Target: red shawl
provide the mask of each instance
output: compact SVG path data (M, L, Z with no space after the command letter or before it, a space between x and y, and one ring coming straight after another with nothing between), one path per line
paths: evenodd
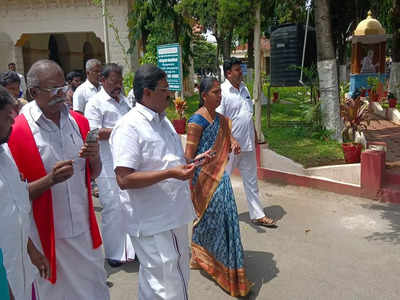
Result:
M25 116L21 114L15 119L15 123L8 144L20 173L30 182L35 181L47 175L39 152L31 130ZM38 198L32 201L33 214L38 231L44 253L49 261L50 265L51 276L49 280L54 284L56 281L56 262L55 239L54 222L51 190L49 189ZM94 249L99 247L102 243L101 237L98 226L95 214L91 195L90 172L89 162L87 160L86 165L86 182L88 193L89 210L88 214L93 247ZM77 123L84 141L89 130L89 125L88 121L85 117L78 113L69 111Z

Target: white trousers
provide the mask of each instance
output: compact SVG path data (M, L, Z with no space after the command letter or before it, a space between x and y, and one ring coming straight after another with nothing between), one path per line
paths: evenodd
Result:
M150 236L132 237L135 249L140 262L139 277L139 300L184 300L188 299L189 263L189 255L188 232L187 225Z
M264 211L260 202L259 195L258 183L257 174L257 170L256 151L246 152L242 152L238 155L230 154L228 163L225 170L229 175L232 173L235 168L238 168L242 179L247 200L250 217L252 220L264 217L265 215Z
M129 234L124 229L120 197L124 196L117 183L115 177L100 177L96 179L99 191L99 199L103 207L102 212L102 218L101 227L104 249L106 258L124 262L135 259L135 252Z
M104 268L104 258L102 246L93 250L90 230L76 237L65 239L56 239L56 251L57 279L56 284L52 284L47 280L40 278L37 281L37 291L40 300L76 300L80 299L95 300L110 300L109 291L106 282L106 272Z

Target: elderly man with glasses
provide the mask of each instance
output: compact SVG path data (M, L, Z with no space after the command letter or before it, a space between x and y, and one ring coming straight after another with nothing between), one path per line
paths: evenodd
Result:
M29 190L32 200L34 225L31 235L32 241L44 252L50 263L50 280L38 280L38 293L41 299L109 299L101 238L94 211L90 188L90 179L96 178L101 173L101 165L98 142L85 143L89 127L88 121L80 114L68 110L64 102L67 89L62 69L55 62L48 60L41 60L33 64L27 75L28 89L34 100L26 105L21 113L16 119L9 142L9 147L19 169L29 183Z

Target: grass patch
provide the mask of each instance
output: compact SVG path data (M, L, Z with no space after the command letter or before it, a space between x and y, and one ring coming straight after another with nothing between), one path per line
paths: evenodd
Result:
M298 125L294 126L278 126L276 124L294 122L299 123L304 122L304 112L307 105L293 96L292 104L282 103L276 103L272 105L271 119L272 123L272 127L267 129L266 114L266 106L262 106L262 129L270 148L279 154L289 158L307 167L311 167L344 163L341 145L335 141L326 138L326 133L322 132L314 131L311 126ZM197 94L186 98L188 108L185 113L186 120L198 109L199 101L199 97ZM166 110L169 120L177 119L177 114L172 102ZM290 89L299 89L304 88L279 88L289 90L293 94ZM282 97L280 99L287 99Z

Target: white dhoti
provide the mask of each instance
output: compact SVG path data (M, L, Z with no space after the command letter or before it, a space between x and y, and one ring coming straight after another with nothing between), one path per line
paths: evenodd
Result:
M189 255L188 232L187 225L175 229L167 231L150 236L132 237L133 243L140 262L139 279L139 300L184 300L188 299L189 263Z
M106 272L104 268L104 258L102 246L93 250L90 232L88 231L74 238L60 239L56 239L56 255L57 277L56 284L52 284L47 280L39 278L37 284L37 290L40 300L109 300L110 296L106 282Z
M264 211L260 202L257 175L257 170L256 151L245 151L247 152L242 152L238 155L230 154L229 160L225 170L229 174L231 174L235 168L239 168L240 173L243 183L248 205L250 217L252 220L261 218L265 216Z
M96 180L98 185L99 193L99 199L103 207L102 214L101 233L102 231L103 244L106 258L124 262L135 259L135 252L129 234L127 234L123 222L120 197L124 197L123 193L126 193L120 190L115 177L98 177Z

